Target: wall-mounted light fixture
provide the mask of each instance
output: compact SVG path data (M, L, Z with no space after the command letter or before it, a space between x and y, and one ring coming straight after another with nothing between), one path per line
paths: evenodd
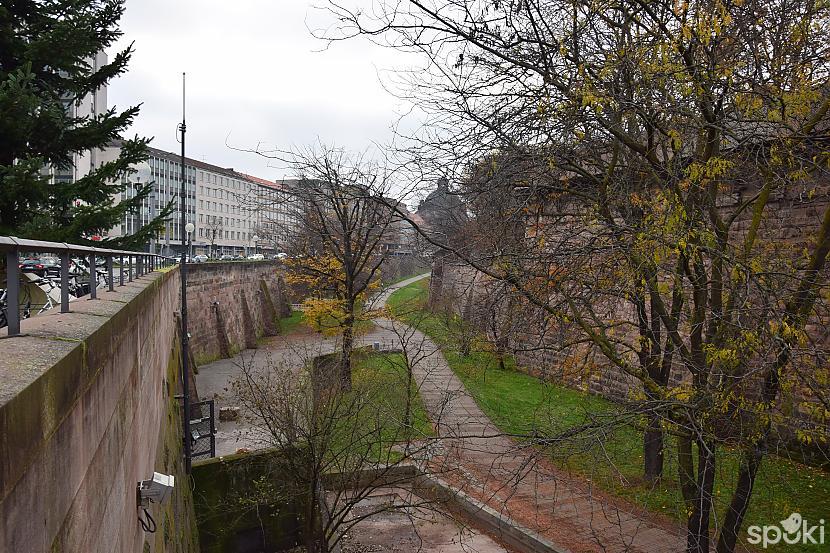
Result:
M143 509L144 517L139 516L139 521L144 531L150 533L154 533L157 527L155 521L148 511L149 503L162 503L166 501L172 493L175 485L175 477L172 475L167 475L155 472L152 479L139 481L137 485L136 494L138 507Z
M145 508L149 506L149 503L163 503L171 494L175 484L175 477L172 475L167 475L155 472L152 479L142 481L138 482L137 489L137 493L138 505Z

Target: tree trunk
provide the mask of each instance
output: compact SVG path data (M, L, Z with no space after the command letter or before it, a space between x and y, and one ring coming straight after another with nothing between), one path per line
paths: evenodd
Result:
M687 553L709 553L710 540L709 531L712 502L712 493L714 481L716 456L713 443L700 441L698 452L698 471L695 496L693 508L687 524Z
M341 390L350 392L352 383L351 380L351 357L354 341L354 325L353 306L349 311L345 321L342 339L342 343L340 365L340 372Z
M664 463L664 437L659 417L653 413L648 416L648 424L644 434L644 473L647 480L654 481L658 480L662 475Z
M406 434L406 452L408 455L409 451L410 441L414 433L412 429L413 424L412 415L413 374L411 364L405 352L404 353L404 357L406 365L407 376L406 383L406 387L407 391L406 396L405 415L404 426Z
M677 437L678 465L678 478L683 499L686 504L688 510L693 506L696 489L694 481L694 474L695 472L693 454L692 440L690 435L685 435Z
M309 490L310 494L306 506L305 521L304 542L308 553L329 553L329 545L325 532L322 509L320 504L325 493L320 481L319 477L315 476Z
M735 491L729 508L725 514L721 532L718 541L716 549L717 553L734 553L738 535L741 529L750 500L758 469L763 458L764 446L762 442L744 451L739 469L738 478Z

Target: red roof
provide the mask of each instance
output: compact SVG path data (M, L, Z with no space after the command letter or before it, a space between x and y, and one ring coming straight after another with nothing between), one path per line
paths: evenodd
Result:
M284 186L278 183L243 173L239 173L247 179L258 184L271 188L277 189L279 190L284 188Z

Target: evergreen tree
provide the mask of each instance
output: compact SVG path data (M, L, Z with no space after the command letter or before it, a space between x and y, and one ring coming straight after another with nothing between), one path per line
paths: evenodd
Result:
M0 0L0 233L38 239L79 243L88 242L91 236L105 232L121 221L126 213L136 211L150 192L154 183L133 184L136 195L117 204L113 204L113 197L127 189L132 165L146 160L148 139L136 137L124 141L122 135L140 111L138 105L119 112L111 109L93 116L74 116L71 107L125 71L133 50L132 45L116 54L109 63L96 68L91 60L115 42L121 35L118 24L124 10L124 0ZM104 147L116 139L122 142L119 158L93 167L87 175L72 182L51 182L43 168L50 166L61 171L72 167L75 154ZM138 248L160 229L172 208L172 203L152 222L131 236L108 242L113 247Z

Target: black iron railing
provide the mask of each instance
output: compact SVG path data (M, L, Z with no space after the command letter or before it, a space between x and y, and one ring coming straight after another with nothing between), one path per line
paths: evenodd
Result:
M192 405L190 414L191 458L196 459L201 457L208 458L215 457L215 421L214 400L203 400Z
M56 254L60 260L60 268L55 267L55 274L45 277L60 290L60 312L65 313L70 311L70 293L71 289L81 293L74 296L89 294L89 298L96 298L99 282L105 284L109 291L113 291L115 286L114 265L118 259L118 285L122 286L127 282L160 268L176 263L172 258L150 253L110 249L44 241L24 239L7 236L0 236L0 252L5 252L6 276L6 285L5 290L0 291L0 326L7 326L7 336L16 336L20 334L20 320L30 314L24 309L21 313L21 269L19 259L21 254L44 253ZM82 274L88 282L78 282L79 273L71 274L70 268L73 258L79 258L88 264L88 275ZM99 270L98 259L104 260L103 268ZM42 268L44 275L47 269Z

